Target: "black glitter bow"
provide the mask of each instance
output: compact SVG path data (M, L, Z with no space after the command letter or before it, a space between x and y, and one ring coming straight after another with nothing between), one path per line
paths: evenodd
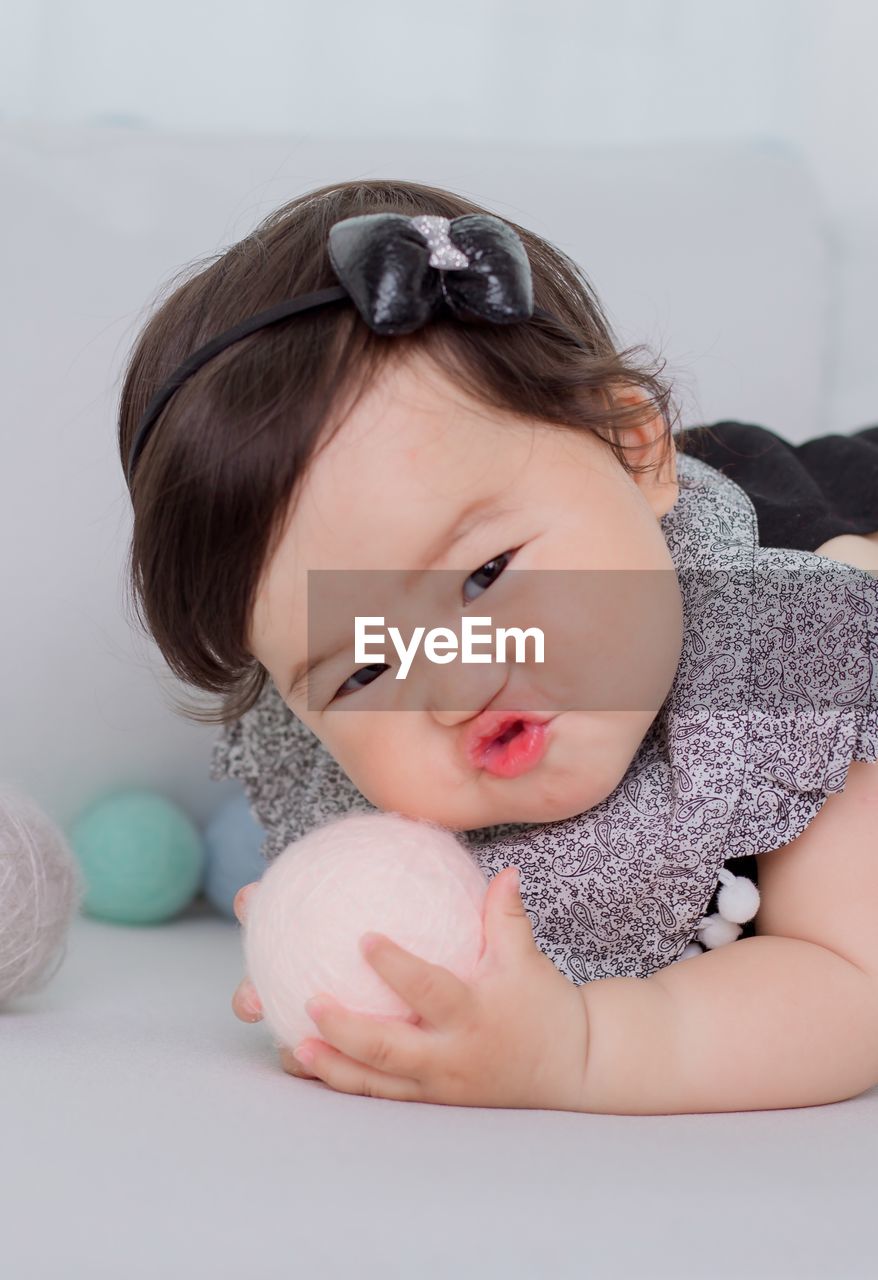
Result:
M391 212L350 217L331 226L327 247L333 268L365 322L379 334L404 334L422 327L444 303L459 318L474 317L502 324L528 320L533 314L533 288L529 259L521 239L510 225L493 215L472 214L450 219L434 215L405 216Z

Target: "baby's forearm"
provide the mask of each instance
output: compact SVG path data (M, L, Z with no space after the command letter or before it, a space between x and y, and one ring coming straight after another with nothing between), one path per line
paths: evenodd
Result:
M589 1044L582 1111L621 1114L664 1114L732 1111L817 1105L850 1098L878 1084L878 981L835 953L808 941L757 934L671 965L644 979L623 977L596 980L580 987L589 1022Z

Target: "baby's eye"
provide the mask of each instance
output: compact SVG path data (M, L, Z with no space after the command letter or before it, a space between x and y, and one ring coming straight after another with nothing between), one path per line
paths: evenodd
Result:
M500 556L487 562L473 573L466 581L464 585L464 594L466 598L466 584L480 578L488 580L480 584L485 590L500 576L510 560L514 555L518 548L505 552Z
M356 692L359 689L365 687L384 670L390 669L388 664L375 663L357 670L343 683L335 693L334 698ZM371 678L366 679L359 683L354 683L349 689L345 686L357 681L359 677L366 675L370 672L374 673Z
M340 685L333 696L333 701L338 698L347 698L348 694L356 694L357 689L363 689L384 671L390 671L389 662L374 662L368 667L360 667ZM515 549L487 561L468 577L462 588L466 595L466 582L475 581L476 577L483 576L488 580L483 587L487 591L491 583L496 581L519 548ZM353 681L357 681L357 677L369 675L369 671L375 674L368 680L364 680L359 684L353 684L350 690L347 686Z

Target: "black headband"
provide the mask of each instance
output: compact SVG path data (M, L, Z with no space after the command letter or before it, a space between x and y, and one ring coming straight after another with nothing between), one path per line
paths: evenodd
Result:
M460 320L474 318L500 324L522 322L535 314L554 320L548 313L534 308L530 262L520 237L509 224L492 215L472 214L450 219L435 215L405 216L391 212L350 217L331 226L328 239L329 260L341 284L286 300L235 325L194 352L151 399L135 434L126 471L129 489L136 464L160 412L183 382L217 353L243 337L294 314L342 300L352 300L365 322L377 333L391 335L410 333L423 325L444 305Z

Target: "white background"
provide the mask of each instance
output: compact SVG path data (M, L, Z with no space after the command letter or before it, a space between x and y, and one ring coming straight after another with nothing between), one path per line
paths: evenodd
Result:
M395 0L335 0L330 4L227 0L152 0L146 5L109 0L6 0L0 11L0 119L105 124L209 133L304 133L313 136L367 135L596 143L731 138L776 139L799 148L814 171L830 216L841 272L833 367L833 429L849 430L878 421L878 364L874 357L873 301L878 293L878 129L875 53L878 48L878 6L868 0L612 0L442 0L429 6Z

